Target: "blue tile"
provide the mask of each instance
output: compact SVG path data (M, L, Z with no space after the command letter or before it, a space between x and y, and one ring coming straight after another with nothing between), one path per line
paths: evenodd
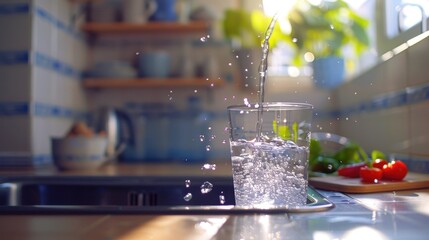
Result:
M28 115L29 113L29 104L24 102L0 102L0 116L17 116Z
M0 15L7 15L16 14L29 13L30 7L31 6L27 3L3 3L1 4L0 5Z
M28 64L29 62L29 52L25 50L21 50L19 51L0 51L0 65L5 65L24 64Z

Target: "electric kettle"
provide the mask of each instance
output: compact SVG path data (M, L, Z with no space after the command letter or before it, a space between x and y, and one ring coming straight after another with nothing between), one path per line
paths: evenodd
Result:
M107 152L107 156L109 160L115 161L118 155L122 153L126 148L134 145L134 141L132 121L127 113L110 107L102 107L96 111L93 115L93 123L94 129L98 132L105 131L108 139Z

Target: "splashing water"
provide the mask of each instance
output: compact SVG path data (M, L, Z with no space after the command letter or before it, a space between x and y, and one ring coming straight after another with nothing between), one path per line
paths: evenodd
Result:
M207 182L204 182L201 186L201 192L202 194L206 194L212 191L213 187L213 183L212 185L211 183L206 181Z
M258 110L259 108L256 128L257 132L256 140L259 141L261 140L261 136L263 120L262 116L263 114L263 105L265 94L264 89L265 91L265 83L267 75L268 64L269 46L269 40L271 36L277 21L278 16L276 13L273 17L265 34L265 37L262 46L262 57L261 62L258 69L259 75L259 93Z
M191 184L191 180L185 180L185 187L188 188L189 188Z
M222 191L221 194L219 196L220 205L221 203L222 205L225 204L226 200L225 202L225 197L223 193Z
M201 170L214 170L212 171L216 170L216 164L211 164L208 163L204 164L201 168Z
M192 194L191 193L187 193L184 197L184 200L188 202L192 199Z

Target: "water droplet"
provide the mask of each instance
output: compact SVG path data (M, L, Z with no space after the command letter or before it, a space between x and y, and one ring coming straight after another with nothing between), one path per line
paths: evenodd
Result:
M212 83L211 82L210 87L214 87L214 83Z
M139 52L134 53L137 55L138 55L141 53Z
M216 139L216 135L212 135L211 138L211 140L215 140Z
M211 130L213 128L210 126L209 125L208 130Z
M189 201L192 199L192 194L191 193L187 193L184 197L184 200L188 202Z
M246 67L245 72L248 72L248 69Z
M334 27L331 23L330 27L333 31Z
M347 117L344 119L347 121L350 119Z
M201 37L200 40L202 42L206 42L207 41L206 37Z
M250 104L247 98L244 98L243 101L246 106L249 106Z
M194 93L197 93L199 91L196 89L195 88Z
M226 140L224 140L223 139L222 144L226 144Z
M201 170L214 170L212 171L216 170L216 164L211 164L208 163L204 164L201 168Z
M291 40L295 43L298 41L297 38L294 38Z
M221 205L225 204L225 196L223 195L223 191L219 196L220 204L223 204Z
M206 151L210 151L211 150L211 146L209 145L206 146Z
M205 139L205 136L204 135L200 135L200 140L202 143Z
M228 63L229 66L232 66L232 63Z
M332 97L328 97L328 100L332 99L330 98Z
M191 184L191 180L185 180L185 187L188 188L189 188Z
M237 60L239 57L238 55L235 56Z
M210 184L212 183L205 181L207 182L204 182L201 186L201 192L202 194L206 194L210 192L210 190L211 192L213 188L213 184Z

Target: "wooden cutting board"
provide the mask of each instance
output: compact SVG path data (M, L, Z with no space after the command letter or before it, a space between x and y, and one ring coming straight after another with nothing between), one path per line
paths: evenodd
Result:
M393 191L415 189L425 188L429 188L429 174L408 173L403 181L386 181L382 180L381 182L376 184L372 184L362 183L359 178L347 178L339 176L314 177L309 179L309 184L314 187L319 189L337 191L347 193L369 193L380 192Z

